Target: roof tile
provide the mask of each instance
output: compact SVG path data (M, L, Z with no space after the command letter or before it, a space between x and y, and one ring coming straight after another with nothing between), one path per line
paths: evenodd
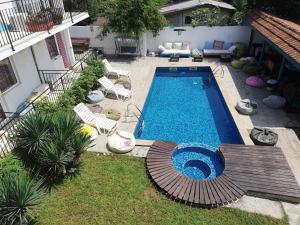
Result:
M247 19L251 26L275 44L275 45L292 58L298 63L300 63L300 25L287 20L282 19L262 11L257 10L253 10L247 15Z

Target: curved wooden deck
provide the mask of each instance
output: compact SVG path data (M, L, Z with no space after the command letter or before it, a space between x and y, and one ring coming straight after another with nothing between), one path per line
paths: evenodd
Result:
M178 173L173 166L171 159L172 152L177 144L169 142L156 141L150 148L146 160L146 166L149 174L158 187L172 197L188 204L199 205L205 207L214 207L226 204L236 200L245 194L286 201L300 203L300 188L280 148L259 146L231 145L223 145L219 148L223 154L225 161L225 169L222 175L212 180L193 180Z
M176 171L172 164L171 157L172 152L176 145L175 143L156 141L150 148L146 160L146 166L151 177L158 187L174 198L189 204L200 205L204 207L215 207L221 205L227 204L240 198L244 193L243 189L224 174L212 180L194 180L182 175Z

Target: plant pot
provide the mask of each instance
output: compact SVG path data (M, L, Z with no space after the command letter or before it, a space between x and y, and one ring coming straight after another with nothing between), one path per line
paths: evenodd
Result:
M40 23L35 23L33 22L27 23L27 28L29 32L34 32L47 31L47 30L52 28L54 24L53 21L48 21L50 22Z

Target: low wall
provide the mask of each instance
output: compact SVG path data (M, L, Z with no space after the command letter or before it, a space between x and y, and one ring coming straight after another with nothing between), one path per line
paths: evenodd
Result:
M191 45L191 48L197 48L202 49L206 41L210 41L217 40L229 42L242 42L248 45L250 38L251 29L246 26L232 26L210 27L201 26L199 27L183 27L187 31L183 31L179 36L178 32L170 28L164 29L166 30L161 31L157 37L153 37L151 34L147 34L147 49L153 51L157 51L158 45L164 42L169 41L189 41Z
M140 42L141 44L142 54L145 54L147 49L151 51L158 51L158 45L164 42L169 41L189 41L191 44L191 48L197 48L202 49L204 45L205 41L210 41L217 40L229 42L242 42L248 45L250 37L251 29L247 26L221 26L213 27L202 26L198 27L184 27L185 31L180 34L172 28L167 28L161 31L158 36L155 37L151 34L147 33L142 36ZM108 35L105 39L101 40L97 37L99 30L99 26L73 26L69 28L71 37L88 37L91 39L90 46L93 47L104 47L104 54L115 54L115 47L114 38L117 34L112 34Z

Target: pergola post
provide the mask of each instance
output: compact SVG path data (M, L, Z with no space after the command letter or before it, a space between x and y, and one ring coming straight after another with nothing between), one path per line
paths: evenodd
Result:
M259 64L263 64L262 63L264 56L265 51L266 41L264 41L261 54L259 60Z
M248 50L248 55L250 55L253 42L254 36L255 33L253 29L251 29L250 40L249 39Z
M282 61L280 67L280 69L277 77L277 81L280 81L282 78L283 73L285 65L285 61L286 61L284 57L283 56Z

